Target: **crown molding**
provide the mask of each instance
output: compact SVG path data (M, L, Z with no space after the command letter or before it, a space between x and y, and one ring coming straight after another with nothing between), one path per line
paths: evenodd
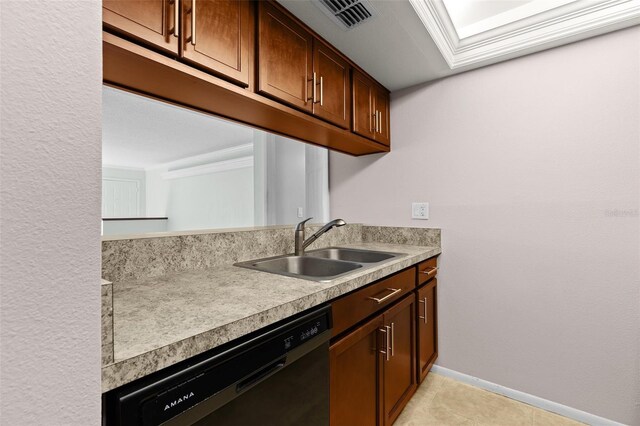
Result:
M165 172L161 175L163 179L167 180L188 177L204 175L245 168L253 167L254 163L254 156L248 156L234 159L220 161L209 164L202 165L175 170Z
M640 0L579 0L473 36L460 39L443 2L439 0L409 0L449 66L451 70L476 65L484 65L527 54L620 29L640 24Z
M171 171L195 166L205 164L213 163L231 159L244 157L253 155L253 142L245 144L239 145L210 152L203 154L192 156L172 161L151 166L145 168L146 171L159 170L169 170Z

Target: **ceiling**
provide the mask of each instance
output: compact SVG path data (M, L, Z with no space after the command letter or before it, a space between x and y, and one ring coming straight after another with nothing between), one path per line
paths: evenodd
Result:
M410 3L406 1L370 0L378 14L369 21L348 31L341 29L310 0L277 0L285 7L390 90L395 90L451 74L449 67Z
M127 92L109 87L103 85L103 164L131 168L147 168L189 157L197 156L253 142L254 130L249 127Z
M375 10L375 16L348 31L340 27L321 10L317 0L278 0L281 4L389 89L393 91L487 65L634 25L640 24L640 0L367 0Z

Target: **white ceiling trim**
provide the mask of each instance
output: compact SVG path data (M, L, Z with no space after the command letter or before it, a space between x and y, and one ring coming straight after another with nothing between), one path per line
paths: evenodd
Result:
M427 29L451 69L459 68L477 64L486 64L538 51L570 42L635 25L640 23L640 0L580 0L483 33L472 37L460 39L443 2L439 0L408 0L411 4Z
M236 158L203 165L185 168L162 173L162 178L166 180L189 177L212 174L231 170L235 170L243 168L254 167L254 156L248 156L246 157Z
M163 169L171 171L200 165L213 163L236 158L251 156L253 155L253 143L248 143L218 150L194 156L184 158L165 163L157 164L144 169L148 171L153 170L161 170Z

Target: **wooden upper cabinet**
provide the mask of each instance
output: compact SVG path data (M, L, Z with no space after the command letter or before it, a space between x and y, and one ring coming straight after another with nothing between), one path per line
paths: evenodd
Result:
M425 378L436 359L438 354L437 349L437 279L433 279L428 284L417 290L417 324L418 370L418 378L421 383Z
M383 415L383 425L390 425L394 422L417 388L416 373L415 321L415 296L410 296L388 310L384 314L384 325L388 339L387 352L382 363L384 385L382 393Z
M178 55L178 40L176 32L178 23L177 14L177 0L103 0L103 22L106 27L117 32L133 38L152 47L158 48L174 55Z
M313 52L313 69L316 87L313 111L314 114L343 128L349 128L350 122L350 66L345 60L328 46L315 38Z
M368 77L357 71L353 71L352 93L353 123L353 131L358 134L376 141L387 146L390 145L389 104L389 94L385 89Z
M353 116L353 131L358 134L367 138L374 139L374 111L375 83L370 79L354 69L352 81L352 94Z
M260 1L259 6L258 33L258 91L271 97L276 98L293 106L310 112L314 109L311 98L313 39L312 35L281 11L274 7L270 2Z
M377 87L374 106L375 113L377 114L377 123L376 132L374 135L374 140L385 145L390 145L390 120L389 116L390 110L390 104L389 93L383 87Z
M251 67L254 52L252 42L254 30L253 4L247 0L182 0L183 31L181 36L182 44L182 51L181 56L189 62L205 68L244 87L248 87L252 76Z
M380 357L378 337L383 324L381 315L359 327L330 347L330 426L378 426L378 402Z

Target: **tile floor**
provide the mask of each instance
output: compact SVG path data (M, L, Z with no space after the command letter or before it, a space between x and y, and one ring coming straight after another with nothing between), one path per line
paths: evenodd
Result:
M484 390L434 373L430 373L405 408L393 426L414 426L429 425L438 426L459 425L482 426L516 426L520 425L539 426L577 426L582 424L575 421Z

